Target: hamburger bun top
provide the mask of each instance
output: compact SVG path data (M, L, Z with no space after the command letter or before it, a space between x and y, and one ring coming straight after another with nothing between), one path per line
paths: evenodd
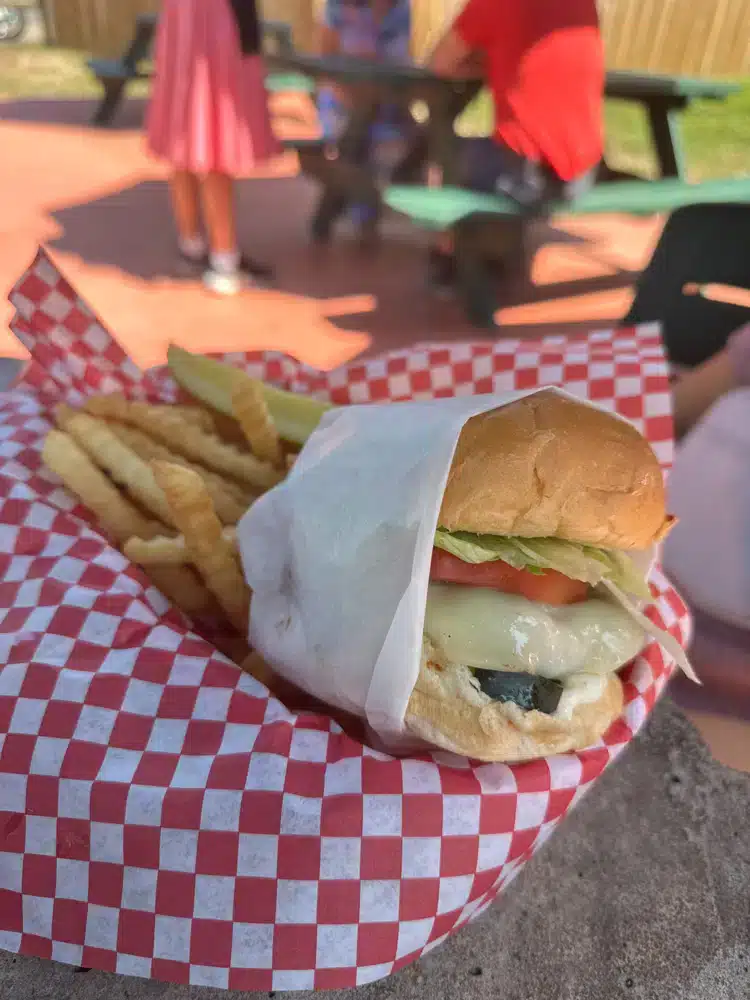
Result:
M672 523L665 513L665 492L661 469L651 446L632 425L610 414L545 389L501 408L470 418L459 437L440 512L439 526L452 531L527 537L553 537L615 549L645 549L664 536Z

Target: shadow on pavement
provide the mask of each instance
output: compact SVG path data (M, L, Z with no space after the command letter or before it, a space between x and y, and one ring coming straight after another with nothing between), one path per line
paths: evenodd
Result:
M257 178L237 184L237 213L240 242L244 250L275 265L281 310L285 294L319 302L321 312L343 327L370 335L374 352L422 340L485 336L465 322L459 302L435 298L425 287L425 236L401 219L386 219L382 243L371 252L362 251L346 231L328 247L310 245L307 229L316 194L314 186L296 176ZM145 282L180 279L166 182L150 179L83 203L52 210L62 233L50 246L97 268L111 268ZM632 283L636 271L610 267L612 273L537 285L516 283L501 290L504 308L620 288ZM606 321L547 324L543 322L515 324L502 329L507 335L533 337L549 332L581 332L606 325ZM545 224L534 233L534 245L569 247L586 255L586 239Z
M89 127L98 104L97 99L28 99L12 101L0 101L0 121L76 127ZM112 126L98 131L106 132L140 129L143 125L146 103L146 99L129 99L123 102L115 118Z

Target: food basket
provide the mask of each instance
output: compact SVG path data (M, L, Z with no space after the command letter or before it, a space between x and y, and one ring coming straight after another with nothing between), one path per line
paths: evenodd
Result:
M642 725L669 677L673 665L655 642L624 671L625 711L598 744L587 750L518 765L478 764L439 753L399 760L360 744L324 714L291 711L214 649L109 542L40 461L52 406L96 392L121 391L132 397L171 402L177 390L167 371L140 372L42 251L13 291L14 330L32 357L18 384L0 402L0 948L88 967L182 983L247 991L352 987L385 977L437 946L488 907ZM559 386L633 420L668 467L672 452L669 386L658 328L650 326L597 333L577 338L419 345L322 373L275 353L227 356L270 383L344 404ZM690 622L680 598L657 569L653 576L653 620L686 643Z

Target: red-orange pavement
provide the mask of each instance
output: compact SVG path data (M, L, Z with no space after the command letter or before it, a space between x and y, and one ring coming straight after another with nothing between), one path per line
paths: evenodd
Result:
M208 296L198 283L175 279L173 241L163 169L146 156L139 129L143 106L132 101L123 109L118 129L107 132L88 128L91 106L87 101L0 103L0 354L23 354L7 328L10 315L5 293L31 259L38 244L44 241L72 281L141 365L160 362L170 340L195 349L276 348L320 367L332 367L366 350L371 353L421 340L478 336L464 321L457 305L433 299L423 291L423 236L400 219L386 222L384 243L372 257L364 257L346 237L325 251L308 246L305 228L315 190L296 174L295 158L286 155L257 178L240 185L238 214L243 247L276 264L279 291L252 291L227 301ZM624 314L630 298L627 283L645 261L658 231L658 222L605 217L557 222L540 230L542 245L534 261L534 290L519 293L517 303L499 314L507 335L535 336L544 331L595 326ZM309 109L302 100L277 99L273 108L282 133L311 127Z

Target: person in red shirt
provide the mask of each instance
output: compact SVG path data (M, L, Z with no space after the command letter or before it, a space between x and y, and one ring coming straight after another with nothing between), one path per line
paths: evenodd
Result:
M438 75L463 77L480 67L493 97L495 120L493 136L482 139L462 139L460 184L476 190L508 195L531 212L542 209L549 202L574 198L594 182L603 151L603 97L605 77L604 53L595 0L470 0L435 48L428 65ZM438 252L434 265L450 268L450 258Z

